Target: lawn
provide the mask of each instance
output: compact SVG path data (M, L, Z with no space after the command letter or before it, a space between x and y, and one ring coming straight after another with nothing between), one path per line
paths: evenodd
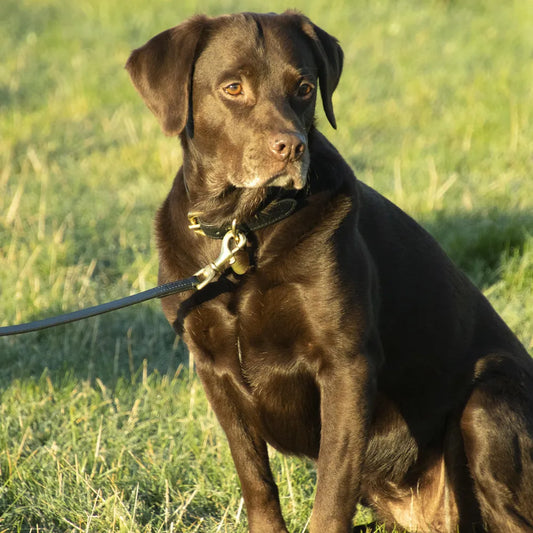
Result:
M165 137L133 88L123 67L131 48L198 11L213 15L240 10L263 11L264 1L199 0L110 2L106 0L1 0L0 15L0 325L32 320L121 297L156 285L157 258L151 220L165 196L181 158L177 140ZM345 71L334 99L338 130L333 132L319 109L318 124L352 165L359 178L382 192L423 224L479 286L533 355L533 1L499 1L316 0L270 1L268 11L297 7L339 39L345 51ZM0 339L0 532L246 532L246 521L238 484L225 439L208 405L183 346L175 338L156 301L90 320L24 336ZM290 531L303 532L311 509L315 474L310 463L273 454L273 465Z

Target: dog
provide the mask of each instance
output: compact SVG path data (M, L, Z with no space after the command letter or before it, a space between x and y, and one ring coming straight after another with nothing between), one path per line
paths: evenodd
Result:
M533 532L533 363L529 354L483 296L416 222L377 192L356 179L347 163L315 126L315 106L319 91L327 120L336 127L332 96L342 71L343 53L337 40L296 11L279 14L244 13L210 18L200 14L158 35L132 53L126 65L133 84L167 135L180 137L184 161L156 218L161 284L197 273L220 253L223 236L232 260L217 265L220 273L194 294L168 296L161 301L166 317L193 354L196 368L210 403L226 435L240 481L251 533L288 533L269 463L267 443L282 452L316 460L317 486L309 527L311 533L350 533L358 502L372 508L379 524L415 532Z

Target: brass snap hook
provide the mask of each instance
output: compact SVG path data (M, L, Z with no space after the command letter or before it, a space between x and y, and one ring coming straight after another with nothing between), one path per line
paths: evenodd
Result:
M201 283L197 287L198 290L204 287L214 279L216 275L221 273L230 266L233 268L236 273L240 273L233 266L240 266L235 256L239 251L243 249L247 241L245 234L238 230L236 226L236 220L231 228L225 235L222 241L221 250L219 255L215 260L199 271L194 275L202 279ZM247 268L243 271L245 272Z

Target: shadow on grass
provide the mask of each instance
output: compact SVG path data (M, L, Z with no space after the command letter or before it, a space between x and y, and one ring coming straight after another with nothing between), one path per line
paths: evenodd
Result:
M27 334L0 339L0 351L2 362L2 374L0 378L0 388L6 386L14 379L39 378L46 370L52 378L60 380L62 376L72 376L82 380L93 380L98 377L107 387L113 387L119 379L134 380L143 367L143 361L146 360L146 371L173 375L179 365L189 360L186 350L175 338L174 332L167 322L157 302L143 304L74 323ZM50 309L46 316L61 314L62 310Z
M533 238L533 211L520 211L515 213L503 212L496 209L492 209L485 212L462 212L455 214L447 212L440 212L430 219L421 220L422 225L432 234L459 268L465 272L480 289L484 289L498 281L506 261L515 254L521 255L528 239Z

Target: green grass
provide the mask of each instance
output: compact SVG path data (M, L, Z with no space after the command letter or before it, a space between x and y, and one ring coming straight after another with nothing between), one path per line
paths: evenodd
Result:
M2 0L0 10L0 324L15 323L98 303L155 285L158 268L151 221L179 165L180 153L176 139L166 139L132 87L123 66L131 49L196 12L219 13L240 10L264 10L262 1L131 1L85 0L70 4L56 0ZM320 124L362 179L386 195L424 224L485 293L528 348L533 353L533 3L529 1L406 1L293 0L289 5L273 0L268 10L298 7L340 39L346 53L345 72L334 100L339 131L333 132L319 111ZM245 532L246 520L229 450L181 345L177 343L156 302L45 332L0 340L0 531ZM273 454L274 469L290 531L303 532L311 509L315 475L310 463Z

